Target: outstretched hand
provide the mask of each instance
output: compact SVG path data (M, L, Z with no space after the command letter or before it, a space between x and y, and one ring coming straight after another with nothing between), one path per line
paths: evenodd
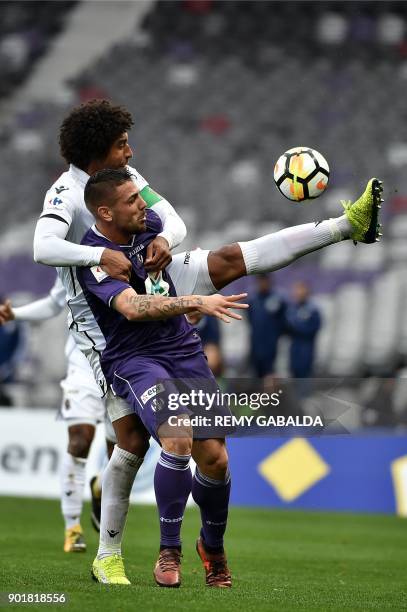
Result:
M10 300L6 300L4 303L0 304L0 325L2 325L12 320L14 320L15 316L12 308Z
M249 308L249 304L245 303L241 303L238 301L247 297L247 293L243 293L238 295L234 295L224 296L220 294L215 294L210 296L202 297L202 303L198 306L198 310L203 314L214 316L222 321L226 323L230 323L230 319L242 320L242 316L229 309L245 309Z

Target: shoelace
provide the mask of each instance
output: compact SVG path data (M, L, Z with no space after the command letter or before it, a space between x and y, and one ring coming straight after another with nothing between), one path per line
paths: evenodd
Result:
M230 580L230 577L226 563L226 559L221 559L217 560L211 561L211 570L208 574L208 581L211 582L218 578L226 580Z
M123 576L124 574L123 558L118 555L114 555L106 564L106 570L111 572L109 576L114 577Z
M159 565L160 569L164 572L169 571L176 571L180 562L181 554L176 551L161 551L159 558Z
M350 200L341 200L340 202L343 207L345 211L352 207L352 201Z

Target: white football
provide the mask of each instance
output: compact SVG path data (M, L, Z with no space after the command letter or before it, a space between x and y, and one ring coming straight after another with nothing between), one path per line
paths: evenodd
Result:
M308 147L294 147L281 155L275 164L274 173L274 179L277 187L284 196L289 199L296 202L317 198L326 190L329 180L330 171L329 166L325 158L317 151Z

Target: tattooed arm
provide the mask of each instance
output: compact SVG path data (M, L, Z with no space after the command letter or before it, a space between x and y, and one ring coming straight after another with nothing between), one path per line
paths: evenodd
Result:
M166 297L155 295L139 295L132 288L128 288L116 296L112 301L112 306L130 321L157 320L162 320L170 317L197 311L203 314L214 316L225 322L229 322L230 318L241 320L242 317L230 310L231 308L238 309L244 309L249 308L247 304L238 303L239 300L245 298L248 294L225 296L218 294L207 296L194 295L190 296Z

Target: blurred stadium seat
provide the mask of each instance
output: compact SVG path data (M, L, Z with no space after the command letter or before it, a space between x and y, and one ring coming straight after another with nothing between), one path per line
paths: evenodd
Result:
M73 0L63 0L58 2L46 1L16 2L9 0L0 3L0 99L8 96L17 86L21 84L32 68L35 61L47 52L52 40L64 26L64 21L68 12L78 3Z

